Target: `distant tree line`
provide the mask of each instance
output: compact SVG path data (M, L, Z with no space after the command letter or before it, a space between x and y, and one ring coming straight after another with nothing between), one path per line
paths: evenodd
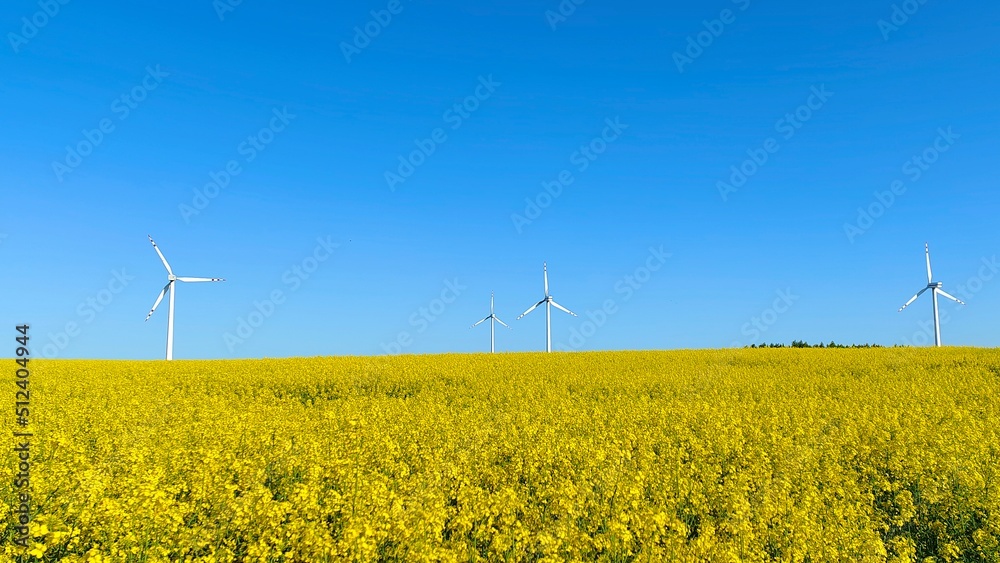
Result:
M883 346L876 344L839 344L833 341L827 344L822 343L814 344L810 344L804 341L796 340L789 345L781 343L772 343L752 344L744 348L882 348Z

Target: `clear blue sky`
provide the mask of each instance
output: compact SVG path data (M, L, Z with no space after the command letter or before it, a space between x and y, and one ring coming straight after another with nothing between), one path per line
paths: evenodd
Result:
M35 355L90 358L161 358L165 341L166 306L142 321L167 277L145 235L152 234L179 275L226 277L225 284L184 284L177 289L175 357L204 358L385 353L404 331L404 353L488 351L489 328L468 326L488 313L489 293L496 290L497 314L514 329L498 329L499 351L544 348L544 312L514 319L542 296L541 262L548 261L553 297L583 317L553 313L553 342L568 346L576 329L578 349L714 348L765 341L927 342L920 325L932 316L927 296L901 314L896 309L925 284L923 244L930 241L936 276L969 306L943 301L945 344L996 346L1000 341L1000 274L982 266L999 253L997 159L1000 154L1000 5L990 2L908 4L894 16L893 2L810 3L721 0L714 2L543 2L367 1L346 7L317 2L129 2L111 6L82 2L11 0L0 9L3 134L0 169L1 328L31 322ZM242 343L225 340L274 290L284 298ZM326 236L339 247L306 278L294 272ZM585 326L587 315L608 303L613 311L600 327ZM641 271L652 255L660 247L670 255L656 272ZM437 302L449 280L461 286L451 303ZM230 166L228 185L217 192L206 186ZM569 182L551 199L542 188L561 177ZM882 214L874 194L899 190ZM860 207L880 215L856 229ZM134 278L121 287L112 271ZM546 205L536 215L525 200ZM733 179L733 166L752 173Z

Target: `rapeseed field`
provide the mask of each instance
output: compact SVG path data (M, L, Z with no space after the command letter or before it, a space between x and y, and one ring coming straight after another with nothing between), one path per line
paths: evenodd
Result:
M16 499L9 485L0 490L6 561L451 561L733 561L1000 561L1000 351L956 349L806 349L367 357L165 362L32 360L32 519L27 550L12 544ZM0 477L11 484L18 464L9 450Z

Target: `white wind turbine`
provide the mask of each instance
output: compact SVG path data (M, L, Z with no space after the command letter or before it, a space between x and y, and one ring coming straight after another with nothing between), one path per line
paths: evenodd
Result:
M576 316L576 314L556 303L549 293L547 274L547 266L543 261L544 294L544 298L520 315L516 320L519 320L542 304L546 304L546 351L551 353L551 307L553 306L571 315Z
M491 353L495 353L495 346L494 342L495 330L495 322L498 322L509 329L510 327L497 317L494 312L494 296L491 291L491 296L490 315L475 323L471 328L473 328L488 320L490 321L491 337Z
M939 313L937 296L940 295L965 306L964 302L949 294L942 290L943 282L934 282L933 279L929 254L929 245L925 243L925 249L928 285L916 294L899 309L900 312L918 299L917 298L928 290L932 290L932 296L934 320L935 342L935 346L940 347L941 343Z
M174 286L176 281L187 282L221 282L226 280L219 278L179 277L174 275L170 266L164 256L150 235L149 239L156 252L166 269L168 274L168 282L156 299L151 309L146 318L148 320L162 300L165 294L169 291L169 302L167 326L166 360L172 360L173 352L173 330L175 301L174 294Z

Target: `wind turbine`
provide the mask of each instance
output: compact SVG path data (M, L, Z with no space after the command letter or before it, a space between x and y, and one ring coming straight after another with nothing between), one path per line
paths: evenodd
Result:
M900 312L917 300L917 298L928 290L932 290L932 296L934 320L935 342L935 346L940 347L941 343L939 313L937 296L940 295L965 306L964 302L949 294L942 290L943 282L933 282L931 264L929 254L929 245L925 244L928 285L916 294L899 309Z
M471 329L488 320L490 321L491 335L491 353L495 353L494 337L495 335L495 322L498 322L509 329L510 327L497 317L494 312L494 296L491 291L491 296L490 315L472 325Z
M169 303L167 325L166 360L172 360L173 352L173 330L175 301L174 290L175 281L188 282L221 282L226 280L219 278L179 277L174 275L170 266L163 254L150 236L148 237L153 247L166 269L168 274L168 282L156 299L151 309L146 318L148 320L162 300L165 294L169 291Z
M547 266L543 261L544 294L544 298L524 312L516 319L519 320L542 304L546 304L546 351L551 353L551 307L553 306L571 315L576 316L576 314L555 302L553 298L549 295L549 291L547 275Z

